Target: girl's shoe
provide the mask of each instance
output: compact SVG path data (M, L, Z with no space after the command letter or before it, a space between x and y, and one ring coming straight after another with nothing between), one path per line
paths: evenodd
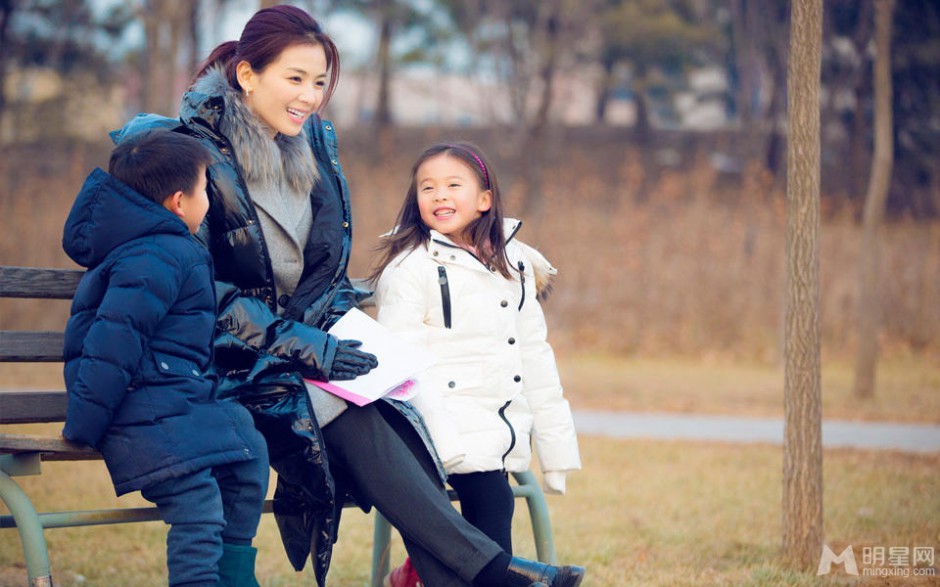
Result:
M383 587L422 587L419 576L411 563L410 558L406 558L405 562L400 566L394 569L384 578Z
M505 587L536 587L544 585L546 587L578 587L585 576L585 568L578 566L566 566L558 567L515 557L513 557L507 570Z

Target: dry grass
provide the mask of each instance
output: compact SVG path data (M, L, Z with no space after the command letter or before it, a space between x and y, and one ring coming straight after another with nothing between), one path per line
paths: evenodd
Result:
M610 141L598 144L583 140L544 167L544 212L526 218L520 238L541 248L560 270L554 295L546 304L553 339L558 348L632 356L680 355L708 359L728 357L776 365L781 356L785 253L785 197L762 172L751 170L733 178L723 177L692 152L681 169L658 169L644 152ZM9 149L5 154L0 200L9 223L0 236L0 264L72 266L60 249L58 238L74 194L91 168L106 162L106 145L81 145L35 151ZM895 219L884 228L883 315L882 350L888 356L914 354L940 358L940 223ZM351 132L341 145L344 166L352 191L356 229L351 274L367 274L378 235L390 229L405 190L412 158L424 145L441 137L440 131L400 131L386 156L377 160L365 150L371 136L365 131ZM853 352L860 228L851 209L836 209L826 199L821 238L821 309L824 359L848 360ZM490 153L502 178L508 215L518 215L523 195L513 180L518 156L497 132L472 137ZM57 327L67 314L67 305L37 309L22 300L0 302L0 326L13 327L39 322Z
M784 198L760 172L748 172L729 185L705 164L690 164L682 171L652 170L638 153L617 144L569 148L565 159L547 167L544 215L527 220L521 238L541 248L561 271L554 294L545 307L573 407L778 415L782 404L781 329L784 276ZM833 585L845 582L784 571L779 563L781 482L780 448L607 440L583 437L584 471L572 478L569 497L549 499L560 558L590 566L586 587L649 585ZM851 213L827 210L823 220L821 251L824 416L830 418L938 421L940 320L940 224L898 219L885 227L884 324L878 399L860 404L849 393L858 259L859 229ZM825 462L826 542L833 546L938 546L940 502L939 457L856 451L827 451ZM0 235L0 264L70 267L57 243L72 197L90 168L107 160L101 145L4 153L0 199L8 223ZM48 531L56 577L63 587L165 584L163 554L164 526L155 523ZM344 163L353 192L357 228L352 274L365 274L377 236L390 227L403 194L412 156L437 135L430 133L401 138L392 155L375 164L343 143ZM20 479L43 509L104 507L116 501L101 463L47 465L53 475ZM330 578L331 587L362 586L369 577L371 526L367 516L347 511ZM261 527L259 568L266 587L312 585L312 576L291 574L269 515ZM61 328L68 310L63 301L36 305L9 299L0 305L0 327ZM60 387L59 366L1 367L0 387ZM0 531L0 586L25 583L15 531ZM495 136L472 137L491 154L505 179L512 176L512 156ZM507 190L507 209L513 214L522 194ZM532 556L532 544L521 537L518 551ZM126 505L140 503L137 496L117 500ZM516 536L527 536L522 515Z
M783 368L755 361L705 360L672 357L652 358L627 358L597 355L570 354L559 352L559 364L567 395L575 409L587 409L650 412L674 412L762 417L783 417ZM886 420L890 421L940 423L940 365L923 357L896 357L882 362L877 371L877 391L874 397L860 401L852 392L853 376L851 366L838 362L824 362L822 376L822 396L823 418L834 420Z
M570 478L569 496L549 498L559 559L586 564L590 571L584 587L643 586L842 585L846 576L839 569L829 581L783 569L780 562L782 461L779 447L614 440L582 437L582 454L586 469ZM825 541L839 552L849 543L860 553L863 546L933 546L940 549L940 529L935 512L940 511L940 457L840 450L825 453ZM122 526L51 530L47 532L57 585L64 587L156 586L165 583L163 541L166 528L157 522ZM92 508L119 502L127 506L143 503L136 495L115 500L101 463L54 463L46 466L53 475L19 479L41 508L56 507ZM346 510L330 576L330 587L359 587L367 584L370 565L371 519L358 511ZM314 583L309 571L299 576L292 573L279 543L273 519L265 515L259 537L259 574L265 587L307 586ZM23 585L25 577L15 531L0 531L0 587ZM516 516L517 553L534 557L530 531L524 515ZM405 556L397 538L392 560ZM852 584L895 584L873 581Z
M672 412L760 417L783 417L783 375L781 367L757 361L733 360L706 360L684 357L620 357L598 354L580 354L562 350L557 355L566 395L575 409L651 412ZM877 372L877 390L874 397L860 401L852 392L852 368L843 362L827 362L823 364L822 381L823 417L828 420L855 420L940 423L940 365L924 356L897 356L882 361ZM62 389L61 364L14 365L0 365L0 389Z

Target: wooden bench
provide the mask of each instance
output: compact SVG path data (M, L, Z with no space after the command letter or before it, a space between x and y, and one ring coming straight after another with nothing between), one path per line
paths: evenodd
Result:
M43 474L43 461L76 461L101 459L100 454L91 448L69 442L60 437L10 433L8 426L33 423L62 423L66 416L67 396L66 391L0 390L0 498L11 514L0 516L0 528L17 528L22 544L30 587L49 587L53 585L44 529L154 521L161 519L155 507L105 509L101 510L38 513L29 497L12 477ZM83 272L77 270L0 266L0 298L71 299ZM0 363L62 362L63 331L0 330ZM514 496L526 499L534 535L537 557L542 562L557 563L547 506L543 493L534 475L527 471L515 475ZM375 515L371 587L380 587L389 567L390 525L377 511ZM272 502L267 500L264 511L272 512ZM47 468L45 474L56 475ZM344 507L355 507L351 502ZM451 499L457 499L452 490Z

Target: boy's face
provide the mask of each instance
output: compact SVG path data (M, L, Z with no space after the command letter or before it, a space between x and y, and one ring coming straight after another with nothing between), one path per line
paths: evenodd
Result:
M209 208L209 203L206 191L207 187L206 167L203 167L200 172L196 183L191 193L184 193L181 199L180 206L184 213L183 219L187 226L191 234L196 234Z

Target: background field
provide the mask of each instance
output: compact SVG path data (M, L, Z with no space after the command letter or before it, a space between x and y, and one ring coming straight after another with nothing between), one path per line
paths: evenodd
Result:
M621 136L591 141L561 135L546 171L544 207L539 215L526 216L520 238L542 249L561 272L545 308L568 396L574 408L777 416L783 412L782 339L785 199L780 187L762 172L745 170L734 177L714 169L703 154L715 144L659 145L649 153L672 149L681 155L681 169L655 165L655 158L631 150ZM845 585L844 573L826 580L783 571L780 566L782 461L780 447L615 440L583 436L584 471L572 477L569 497L549 497L559 557L591 568L586 587L658 585ZM837 199L825 197L821 248L824 418L940 423L940 223L894 218L885 227L882 354L876 397L862 403L850 393L859 241L858 212ZM842 450L825 454L825 540L837 553L846 546L940 546L940 456ZM0 264L73 267L60 250L59 237L72 197L91 167L106 164L107 144L66 146L56 153L28 148L8 150L0 166L5 183L0 202L9 221L0 233ZM67 587L155 586L164 582L163 525L153 523L118 527L53 530L48 533L57 583ZM458 133L426 130L399 133L383 158L368 157L368 133L342 133L340 147L352 191L356 230L352 275L366 274L378 235L390 227L406 185L410 160L426 143ZM102 463L48 465L57 475L20 479L42 508L94 508L116 501ZM359 587L368 580L372 518L347 510L330 578L330 587ZM312 585L312 576L291 573L270 516L261 525L259 569L265 587ZM16 300L0 302L0 328L61 327L69 309L64 301L35 305ZM514 184L513 154L497 132L460 132L482 145L498 165L510 215L518 215L523 197ZM0 387L60 388L59 366L0 366ZM0 531L0 586L23 585L26 578L15 531ZM523 518L518 516L519 553L534 555ZM860 584L915 585L937 582L866 580ZM116 500L125 505L142 503L137 496Z
M568 496L549 498L559 559L586 564L590 571L584 587L647 586L751 586L908 585L938 584L924 580L885 581L877 579L848 582L840 568L828 579L782 570L779 557L782 459L779 447L608 440L587 436L580 439L585 470L571 477ZM842 450L825 453L825 541L838 553L850 543L858 554L864 546L902 547L931 546L940 549L937 513L940 509L939 457ZM163 551L165 527L156 522L126 526L51 530L47 532L57 585L65 587L165 586ZM91 508L119 502L125 505L144 504L136 495L115 500L101 463L56 463L57 477L21 478L22 484L44 506ZM360 587L367 584L371 558L371 519L357 510L346 510L329 579L330 587ZM297 587L314 585L312 574L294 575L281 548L273 518L264 516L259 536L259 573L264 587ZM26 579L15 531L0 531L0 587L22 587ZM517 554L535 556L525 515L516 518ZM399 562L405 554L397 540L392 559Z

